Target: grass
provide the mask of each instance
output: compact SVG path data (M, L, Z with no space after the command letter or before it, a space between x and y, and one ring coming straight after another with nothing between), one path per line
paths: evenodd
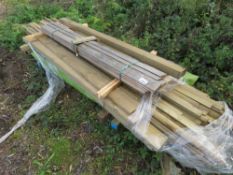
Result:
M59 1L49 3L45 0L38 1L28 0L8 0L7 3L10 8L6 17L0 23L0 46L12 51L17 50L22 43L22 37L25 33L23 25L32 21L38 21L46 17L67 17L80 22L86 22L93 28L115 36L147 50L158 49L160 55L178 62L200 76L200 81L197 86L219 100L225 99L232 107L232 68L229 63L232 59L232 6L226 2L220 4L203 0L199 3L189 0L171 4L169 0L160 0L156 6L150 0L146 1L139 0L135 3L117 0L110 0L104 3L97 0L73 0L66 3ZM68 85L58 98L56 103L51 106L50 110L37 115L28 122L25 127L15 133L9 143L15 141L20 144L10 149L10 153L20 154L21 147L25 148L26 156L31 162L34 174L143 174L161 174L160 162L161 154L150 151L128 131L122 127L117 131L110 129L110 121L102 123L97 120L97 113L102 108L80 94ZM35 61L29 61L26 70L31 76L22 82L25 89L29 94L22 103L22 109L20 113L21 117L34 100L40 96L47 86L43 71L37 67ZM22 165L20 169L28 170L26 165Z

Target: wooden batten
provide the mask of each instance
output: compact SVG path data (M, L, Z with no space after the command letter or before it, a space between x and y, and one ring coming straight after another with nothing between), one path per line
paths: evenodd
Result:
M77 44L75 45L81 44L85 42L91 41L95 41L98 39L94 36L90 36L88 37L78 38L73 41L73 44Z
M42 31L47 35L76 54L80 56L107 73L116 78L121 80L124 83L143 94L148 91L156 91L163 83L163 78L166 74L137 60L136 59L125 54L93 40L97 40L95 36L84 37L79 33L75 32L71 30L66 26L60 23L55 23L53 22L43 26Z
M23 39L26 43L31 42L36 40L42 36L45 35L41 32L36 32L38 33L34 33L30 35L28 35L24 37L23 38Z
M182 67L174 63L156 55L154 55L150 53L138 48L126 43L112 37L96 31L88 27L85 27L81 24L72 21L66 18L61 18L60 21L71 28L73 30L81 32L87 35L92 35L98 38L98 40L122 52L134 57L143 62L161 70L162 71L177 78L179 78L185 73L185 69Z
M157 51L155 50L153 50L150 52L151 54L156 56L157 55Z
M91 64L82 59L77 59L77 57L66 49L64 48L45 36L41 36L41 38L37 38L37 40L33 40L32 44L35 49L44 55L48 59L56 66L66 72L66 74L70 76L73 80L85 87L88 91L94 95L97 94L98 90L97 87L103 87L103 82L108 83L106 82L111 82L110 78L93 66L87 69L86 66ZM129 124L128 117L136 108L139 102L131 92L124 87L120 87L114 90L109 92L110 93L107 97L102 100L102 104L107 111L113 115L127 128ZM151 146L155 149L160 149L164 145L167 140L167 137L157 129L149 125L148 131L141 139L142 141ZM157 140L153 140L149 139L152 135L156 136ZM97 71L94 73L86 73L90 71ZM51 47L45 47L48 43ZM91 82L95 82L93 86ZM122 91L124 94L121 95ZM89 77L90 74L92 77Z
M157 150L161 148L168 142L172 142L181 137L189 143L183 146L188 149L191 153L201 157L208 157L225 165L224 159L218 151L217 146L212 143L203 135L199 133L199 128L211 122L221 116L224 110L224 105L213 100L206 94L188 85L179 85L167 92L161 91L160 100L156 102L156 106L147 129L146 133L135 133L135 135L151 148ZM112 75L108 75L104 70L101 70L89 61L79 57L55 41L40 32L35 33L41 27L36 24L30 24L28 33L34 33L23 38L25 42L30 42L36 50L45 56L48 61L61 70L75 82L80 85L91 94L92 94L98 103L102 105L104 109L111 114L121 123L127 128L131 130L133 123L127 118L136 111L142 95L138 92L133 90L116 78L113 80ZM61 19L61 21L72 29L80 32L88 36L93 36L102 42L103 46L108 45L122 52L113 53L111 49L103 49L104 47L86 42L84 47L89 47L94 50L101 51L102 55L107 55L106 58L115 55L117 61L124 57L124 53L135 57L143 62L163 70L166 74L150 69L150 67L143 67L150 72L145 74L150 77L150 73L159 75L157 79L163 79L164 83L175 79L167 75L168 74L174 77L179 77L183 74L184 69L177 65L161 58L154 52L149 53L136 48L116 39L79 24L66 19ZM55 20L46 19L42 24L47 24ZM145 72L139 65L135 70ZM130 57L126 57L122 61L130 60ZM203 159L203 162L208 163L209 159ZM70 50L74 49L71 44ZM182 130L191 132L181 132ZM77 41L78 46L80 41Z
M97 92L98 99L99 98L104 98L109 94L116 88L120 85L121 81L117 79L115 79L113 80L106 85Z
M20 50L25 53L27 54L31 51L29 46L27 45L29 44L24 44L20 46Z

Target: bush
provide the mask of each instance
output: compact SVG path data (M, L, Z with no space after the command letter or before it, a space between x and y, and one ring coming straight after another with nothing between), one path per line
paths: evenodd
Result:
M0 39L1 45L15 49L21 44L23 32L22 24L32 21L37 21L45 17L68 17L79 22L87 22L92 27L100 31L108 33L149 51L153 49L157 50L161 56L171 60L186 67L189 71L200 76L200 80L197 84L197 87L208 93L217 100L225 100L233 107L233 95L232 91L233 85L233 29L233 5L232 0L217 0L213 1L207 0L176 0L172 1L168 0L110 0L106 1L94 0L75 0L68 3L61 1L53 1L41 0L42 3L24 0L19 1L11 0L9 2L14 5L14 9L6 20L0 23Z
M101 16L111 24L111 33L116 36L124 38L133 44L149 51L153 49L157 50L161 56L171 60L184 66L191 72L200 76L197 86L208 93L214 98L218 100L224 100L233 106L233 55L233 1L187 0L175 0L171 2L170 0L139 0L135 1L131 0L126 1L120 0L112 0L110 1L98 1L101 5Z

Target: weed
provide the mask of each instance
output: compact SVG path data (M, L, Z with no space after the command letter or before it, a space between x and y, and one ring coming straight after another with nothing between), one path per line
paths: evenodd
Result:
M38 175L42 175L51 174L50 167L51 169L51 164L50 164L53 159L55 155L55 153L54 153L43 163L39 162L41 161L35 160L34 159L33 163L38 166Z

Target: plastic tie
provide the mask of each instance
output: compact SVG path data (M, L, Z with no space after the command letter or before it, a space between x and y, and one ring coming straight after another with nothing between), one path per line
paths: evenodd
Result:
M121 81L122 75L124 75L124 74L128 68L129 68L138 63L140 61L134 61L136 62L132 62L125 65L119 70L119 78Z

